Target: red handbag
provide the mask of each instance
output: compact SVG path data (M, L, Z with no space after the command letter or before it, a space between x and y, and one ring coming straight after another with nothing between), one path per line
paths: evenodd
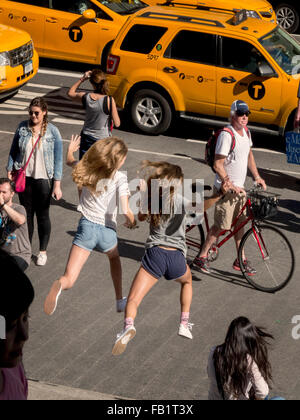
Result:
M26 163L23 168L21 168L18 170L14 170L12 173L12 179L15 184L15 190L18 194L24 192L26 185L26 169L32 156L32 155L37 144L40 139L40 136L39 136L34 146Z

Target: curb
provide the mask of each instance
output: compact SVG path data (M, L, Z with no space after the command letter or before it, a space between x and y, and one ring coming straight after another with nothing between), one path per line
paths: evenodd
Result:
M127 398L120 397L82 389L69 387L61 385L54 384L28 379L28 400L130 400Z

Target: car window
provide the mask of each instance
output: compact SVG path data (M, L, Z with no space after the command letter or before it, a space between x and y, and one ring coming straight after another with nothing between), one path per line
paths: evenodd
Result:
M256 73L258 70L258 64L266 61L260 52L251 44L245 41L226 37L222 37L222 49L221 65L224 67L250 73Z
M113 11L117 13L122 15L126 15L134 13L137 11L146 7L148 7L148 5L139 0L98 0L99 2Z
M120 49L125 51L129 51L144 54L149 54L163 35L167 30L167 28L163 27L144 25L133 25L130 29L126 35L121 45Z
M212 34L201 33L195 31L181 30L175 37L167 49L164 56L169 58L186 61L206 64L210 64L215 65L217 60L216 59L216 36ZM205 45L205 48L202 47Z
M284 71L290 75L300 72L299 67L300 46L290 35L279 27L278 27L273 31L260 39L260 42L277 63Z
M95 5L88 0L52 0L52 9L68 12L82 15L84 11L88 9L94 9Z
M11 0L9 1L21 3L29 5L37 6L42 7L49 7L49 1L47 0Z

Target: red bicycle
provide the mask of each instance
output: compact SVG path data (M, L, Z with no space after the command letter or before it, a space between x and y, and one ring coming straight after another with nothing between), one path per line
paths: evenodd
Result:
M217 242L210 249L207 257L210 262L215 261L219 254L219 249L242 228L250 222L251 226L245 233L242 238L238 252L238 257L241 271L246 280L255 288L261 291L268 292L275 292L286 286L292 277L295 265L295 259L293 250L289 241L283 233L275 227L262 223L263 220L276 214L279 194L267 192L255 188L247 192L247 198L246 202L238 216L234 220L229 231L222 231L219 236ZM186 230L186 240L188 251L187 259L191 269L197 270L197 260L199 256L205 240L204 230L202 224L198 225L190 224ZM256 275L248 275L244 267L243 260L244 254L256 271ZM204 213L204 221L207 233L209 230L208 217L206 211ZM241 223L238 223L241 216L245 209L247 210L247 219ZM211 189L206 186L205 189Z

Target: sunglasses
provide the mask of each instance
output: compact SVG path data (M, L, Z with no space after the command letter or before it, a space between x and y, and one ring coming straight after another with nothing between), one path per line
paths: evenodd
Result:
M251 113L250 111L245 111L237 110L236 113L237 116L240 117L244 116L244 115L248 117Z
M35 115L37 118L40 114L40 112L38 111L29 111L29 115L31 116Z

